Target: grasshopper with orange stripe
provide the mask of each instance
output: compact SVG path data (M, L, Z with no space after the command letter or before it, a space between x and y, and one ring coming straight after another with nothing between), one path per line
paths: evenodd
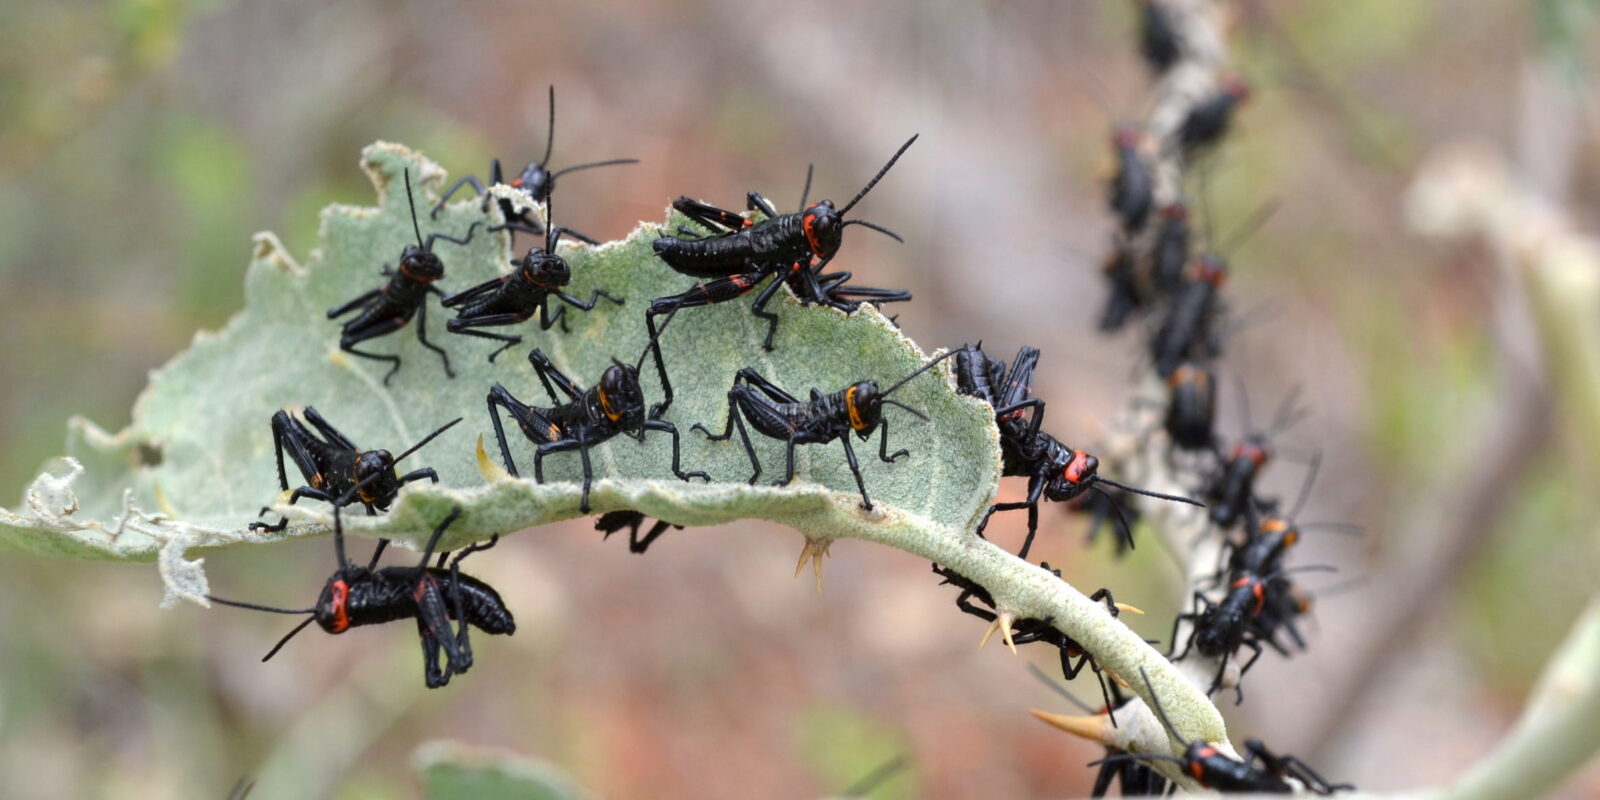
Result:
M850 468L862 497L862 507L869 511L873 509L850 438L852 432L864 442L881 429L879 456L884 463L893 463L910 452L903 449L892 454L888 452L888 422L883 416L884 405L896 406L926 421L927 417L916 409L887 398L894 392L938 363L960 351L949 351L931 360L886 390L880 390L875 380L859 381L829 395L812 388L809 401L801 401L750 368L739 369L727 395L729 404L725 426L719 435L698 423L692 427L713 441L724 441L730 438L736 426L754 471L749 480L753 486L763 471L746 427L746 420L762 435L787 442L785 477L773 484L782 487L793 480L795 472L795 448L802 444L823 444L837 440L841 442Z

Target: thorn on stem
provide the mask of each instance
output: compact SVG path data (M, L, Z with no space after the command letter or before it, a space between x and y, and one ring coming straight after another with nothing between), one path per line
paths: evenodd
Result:
M807 538L799 558L794 574L797 579L809 560L812 565L815 574L816 588L819 595L822 591L822 557L830 555L829 549L833 539L814 540Z

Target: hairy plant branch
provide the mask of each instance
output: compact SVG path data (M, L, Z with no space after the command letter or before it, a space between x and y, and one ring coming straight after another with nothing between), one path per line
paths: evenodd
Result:
M1480 228L1492 237L1489 243L1497 274L1489 313L1499 365L1499 382L1488 419L1468 427L1479 432L1469 454L1423 494L1442 498L1422 511L1404 550L1391 556L1388 606L1411 609L1382 621L1356 645L1358 655L1349 661L1367 666L1362 675L1341 675L1329 690L1328 716L1316 725L1311 740L1320 744L1338 737L1374 695L1366 687L1384 680L1390 669L1404 658L1404 641L1424 627L1445 607L1470 564L1484 552L1511 506L1529 466L1542 456L1555 436L1554 401L1546 372L1565 355L1553 350L1538 351L1543 344L1535 333L1532 276L1512 257L1534 241L1530 239L1517 244ZM1482 225L1457 216L1468 206L1480 202L1484 192L1498 197L1497 204L1516 202L1507 180L1510 168L1486 153L1447 148L1418 176L1409 197L1410 225L1428 235L1463 234L1462 224ZM1519 238L1541 227L1515 226L1502 232Z

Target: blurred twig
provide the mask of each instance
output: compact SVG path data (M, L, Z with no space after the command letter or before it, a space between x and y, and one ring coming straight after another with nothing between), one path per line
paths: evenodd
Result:
M1408 200L1413 226L1435 236L1479 236L1488 243L1524 290L1539 335L1542 359L1566 420L1579 435L1562 439L1594 474L1594 454L1600 446L1600 243L1577 232L1563 212L1515 180L1503 158L1482 148L1446 147L1421 168ZM1600 700L1600 601L1596 599L1548 668L1521 724L1503 747L1439 797L1478 799L1540 795L1600 748L1600 727L1593 724ZM1501 510L1503 502L1487 497L1509 495L1508 487L1486 475L1480 498L1468 497L1459 530L1462 540L1448 540L1441 545L1447 556L1438 560L1458 570L1471 553L1456 552L1479 542L1493 529L1492 520L1477 517ZM1510 449L1487 447L1499 475L1506 463L1528 458L1549 435L1551 423L1543 405L1536 403L1507 424L1527 438ZM1400 636L1420 615L1409 609L1404 622L1391 623L1388 633L1372 644L1374 659L1392 659ZM1421 598L1437 604L1454 575L1436 568ZM1526 394L1538 388L1524 386L1515 391ZM1369 684L1375 676L1365 675L1360 683Z
M1530 65L1524 79L1524 102L1519 121L1519 164L1515 186L1503 158L1471 148L1445 148L1418 173L1410 198L1411 225L1425 233L1444 236L1481 235L1497 259L1500 285L1494 295L1491 317L1502 366L1499 391L1490 406L1497 410L1468 459L1440 485L1461 487L1443 496L1428 530L1409 538L1417 542L1386 584L1399 588L1386 605L1409 610L1405 615L1389 615L1380 629L1361 642L1352 663L1364 665L1364 675L1347 674L1331 695L1329 716L1319 723L1314 741L1320 746L1339 736L1371 694L1364 689L1394 666L1413 632L1428 624L1456 593L1456 586L1500 526L1523 475L1554 437L1552 397L1543 372L1550 370L1569 407L1576 401L1575 418L1600 419L1600 394L1589 388L1600 384L1600 374L1577 380L1559 374L1600 360L1562 344L1585 341L1568 335L1598 308L1560 310L1549 303L1550 288L1543 279L1554 266L1554 256L1573 245L1547 239L1546 233L1568 229L1553 205L1565 197L1576 138L1569 133L1575 111L1572 102L1553 89L1555 65L1544 60ZM1541 352L1531 331L1537 326L1544 333ZM1533 376L1517 374L1516 367L1526 367ZM1582 290L1562 300L1582 299ZM1597 398L1583 404L1584 394Z
M1593 723L1600 714L1600 594L1596 594L1545 668L1516 728L1491 753L1477 760L1472 768L1450 786L1415 792L1387 794L1344 793L1337 796L1348 800L1384 797L1418 800L1511 800L1542 797L1561 785L1569 775L1600 750L1600 726ZM1229 795L1238 800L1282 795Z
M1511 507L1520 480L1552 435L1548 396L1542 385L1506 380L1491 405L1498 410L1470 455L1459 462L1460 466L1443 479L1441 485L1458 487L1452 492L1421 492L1423 496L1439 498L1430 531L1415 531L1406 538L1415 544L1399 557L1403 563L1389 570L1383 584L1394 588L1382 604L1406 613L1385 615L1372 632L1352 647L1358 652L1347 661L1360 669L1340 674L1336 683L1325 688L1327 716L1319 720L1309 739L1313 752L1340 736L1372 697L1370 686L1382 683L1385 676L1404 656L1415 653L1408 643L1446 609L1467 569L1481 554Z
M1600 726L1594 723L1600 716L1600 594L1595 595L1545 669L1517 725L1492 754L1482 758L1451 786L1423 796L1437 800L1503 800L1511 798L1543 796L1561 785L1566 777L1600 751Z

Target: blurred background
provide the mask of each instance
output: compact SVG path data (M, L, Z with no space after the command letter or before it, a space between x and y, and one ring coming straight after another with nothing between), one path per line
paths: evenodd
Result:
M553 3L114 0L0 5L0 491L9 507L46 458L59 454L71 413L117 430L151 369L238 310L251 233L272 229L302 258L313 246L322 205L372 202L358 150L378 138L416 146L457 176L534 159L543 151L546 85L559 89L554 164L633 156L643 163L562 179L563 222L604 239L618 237L683 193L737 208L752 188L789 207L814 161L818 196L847 199L909 133L923 136L861 211L909 240L855 235L840 263L867 284L915 289L898 320L925 349L979 340L1005 358L1025 343L1045 350L1036 384L1058 438L1092 444L1139 372L1140 336L1098 337L1099 259L1112 226L1102 195L1108 125L1143 112L1149 85L1133 44L1134 4L1112 0L768 5L725 0ZM1258 92L1208 174L1212 226L1223 234L1273 198L1279 212L1235 254L1230 302L1260 319L1227 342L1222 430L1240 434L1235 378L1260 410L1302 386L1312 417L1282 439L1286 452L1326 454L1306 518L1362 524L1365 537L1312 532L1295 563L1339 566L1318 603L1309 653L1259 663L1243 706L1224 705L1235 742L1252 736L1369 790L1448 781L1490 748L1514 720L1531 680L1598 581L1593 463L1568 450L1519 301L1486 247L1429 243L1406 231L1401 196L1418 163L1443 143L1467 139L1505 153L1528 186L1594 227L1600 218L1600 108L1595 87L1599 5L1591 0L1290 0L1241 3L1231 45ZM0 797L222 797L241 775L258 777L258 799L418 797L408 761L419 743L441 737L551 760L600 797L813 797L839 791L889 757L909 753L913 766L878 797L1048 797L1087 794L1098 749L1036 723L1027 708L1068 709L1021 669L1028 659L1054 672L1052 653L975 648L981 629L915 557L849 540L834 545L824 594L789 576L802 538L758 523L671 533L640 558L580 520L513 537L474 570L501 590L520 620L514 639L481 639L474 673L439 692L423 690L409 626L301 638L266 666L257 659L288 625L282 618L184 606L163 612L154 568L0 557ZM1150 613L1132 626L1164 640L1179 601L1171 560L1152 544L1122 562L1083 544L1083 520L1048 506L1036 552L1086 591L1103 585ZM321 587L329 543L316 540L208 556L211 581L232 596L294 605ZM1286 459L1268 471L1267 492L1294 493L1306 470ZM1024 514L991 525L991 537L1015 548ZM1593 768L1565 796L1600 794ZM1071 690L1098 704L1096 688L1083 678Z

